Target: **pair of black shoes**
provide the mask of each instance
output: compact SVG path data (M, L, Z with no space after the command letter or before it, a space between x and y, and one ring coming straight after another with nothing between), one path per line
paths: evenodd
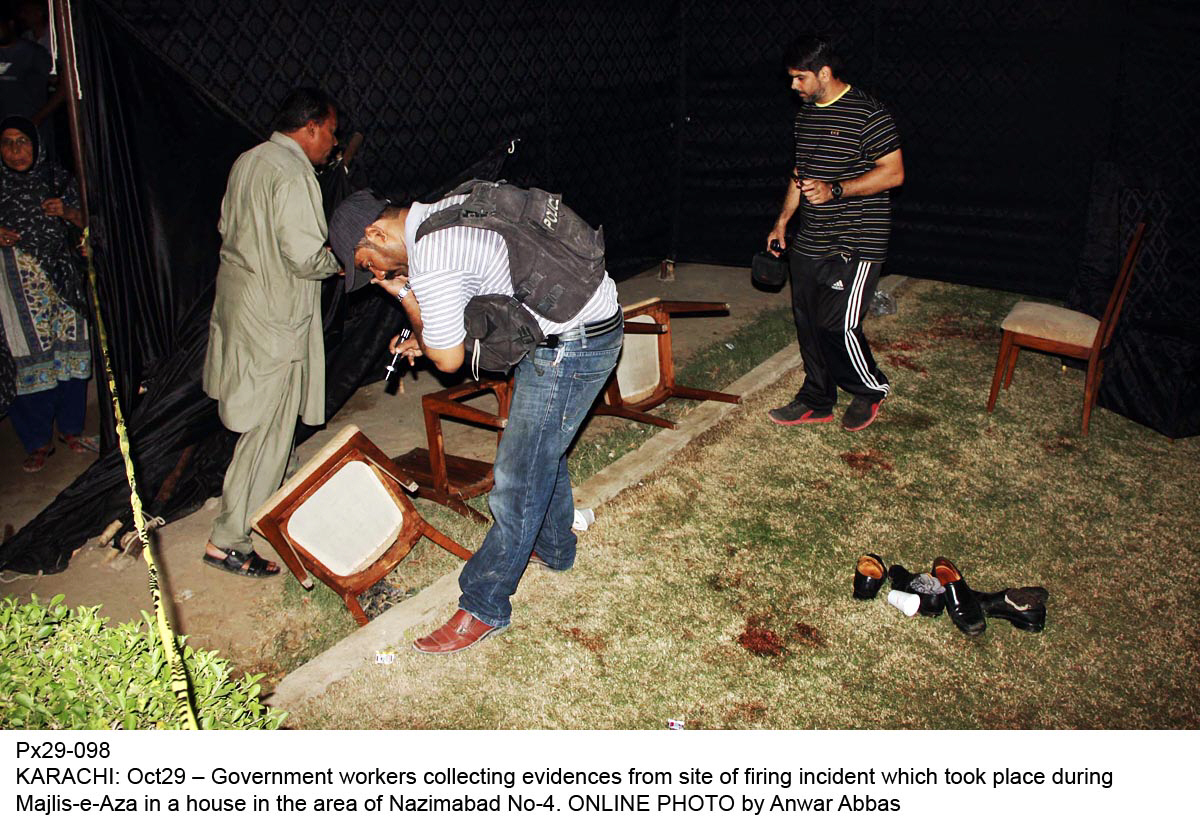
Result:
M972 637L986 630L986 617L1004 619L1023 631L1040 632L1045 627L1047 590L1041 587L1011 588L992 593L980 593L971 589L960 571L949 559L939 557L934 560L930 574L913 574L897 563L887 570L879 555L867 554L858 559L854 580L854 598L864 600L875 598L883 584L884 575L891 581L892 589L915 594L920 598L919 614L935 617L946 611L958 629Z
M981 634L986 628L986 617L1005 619L1021 630L1039 632L1044 629L1046 614L1045 603L1050 593L1044 588L1035 586L1031 587L1011 588L991 593L980 593L970 589L960 570L948 559L939 557L934 560L931 572L945 587L945 607L955 625L965 634L973 636Z

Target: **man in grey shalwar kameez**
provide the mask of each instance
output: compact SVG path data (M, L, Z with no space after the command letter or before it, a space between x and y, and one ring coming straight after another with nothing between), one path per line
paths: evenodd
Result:
M218 226L223 240L202 383L206 394L218 400L222 424L241 435L226 473L219 509L204 556L204 563L239 575L262 578L279 573L279 566L256 555L250 537L249 516L280 486L291 453L297 416L310 425L324 423L324 358L320 301L321 279L337 272L340 266L326 246L327 229L314 165L325 164L336 144L337 112L331 98L316 89L296 89L284 102L269 140L242 154L231 169Z

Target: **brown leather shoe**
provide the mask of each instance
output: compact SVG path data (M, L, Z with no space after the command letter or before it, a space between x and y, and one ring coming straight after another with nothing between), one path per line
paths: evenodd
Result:
M504 631L507 627L493 627L484 623L465 611L459 609L447 623L427 636L413 642L413 647L420 652L434 654L450 654L470 648L486 638Z

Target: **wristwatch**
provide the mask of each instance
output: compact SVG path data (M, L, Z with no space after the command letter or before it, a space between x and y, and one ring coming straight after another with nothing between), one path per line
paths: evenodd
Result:
M841 182L835 182L837 181L831 183L832 200L837 200L842 198L843 194L843 186Z
M411 290L411 282L407 282L397 291L396 296L397 300L402 301L408 295Z

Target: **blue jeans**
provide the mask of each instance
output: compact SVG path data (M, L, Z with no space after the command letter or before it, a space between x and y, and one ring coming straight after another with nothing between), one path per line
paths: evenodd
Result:
M460 576L460 608L492 627L506 627L511 619L511 600L533 550L553 569L566 570L575 562L576 537L571 529L574 512L572 493L567 471L566 452L591 407L616 365L623 339L623 327L597 337L564 342L557 348L537 348L517 365L508 422L498 447L494 470L494 487L487 498L494 522L480 548L466 564Z

